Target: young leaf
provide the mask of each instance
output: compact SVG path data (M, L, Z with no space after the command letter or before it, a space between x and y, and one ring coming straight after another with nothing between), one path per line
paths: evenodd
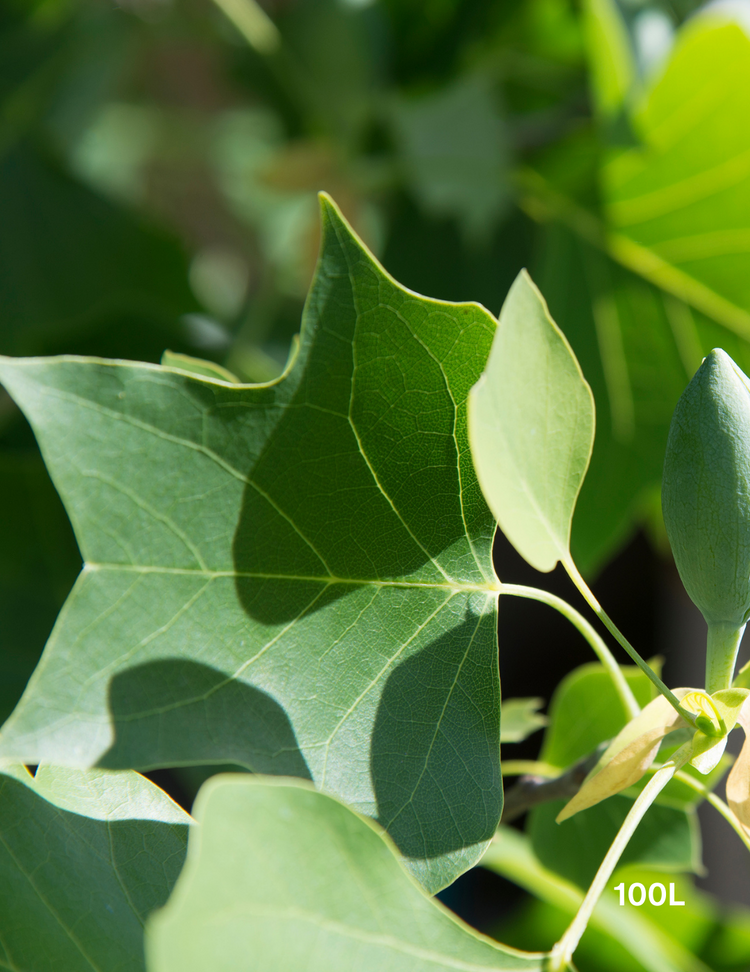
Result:
M151 782L135 773L88 772L41 766L35 778L21 765L4 764L0 770L0 968L52 972L63 969L67 972L138 972L144 968L143 925L148 915L165 903L184 862L189 817Z
M594 407L592 395L568 343L551 318L543 298L524 270L516 279L503 306L486 369L470 394L469 433L473 460L484 495L503 532L520 553L536 570L551 571L559 560L569 559L570 530L575 503L591 456L594 432Z
M304 784L236 776L220 776L208 782L197 799L196 814L200 827L191 832L188 862L167 906L149 921L146 938L148 972L264 972L275 969L304 969L308 972L371 972L387 968L391 972L541 970L543 956L514 952L474 932L426 895L403 871L388 840L370 824L339 803Z
M1 360L0 376L33 425L49 470L71 517L86 564L24 697L0 736L0 752L33 763L42 761L137 768L205 762L237 762L260 772L304 776L380 821L430 891L442 888L478 859L496 827L501 811L496 613L497 586L490 561L494 523L475 480L466 436L466 397L486 360L496 323L481 306L427 300L398 286L363 248L331 203L323 199L323 240L320 262L305 312L301 349L283 378L265 385L237 385L152 366L78 358Z
M505 743L520 742L548 723L547 717L538 711L545 701L540 698L511 698L503 701L503 709L501 735L501 742Z

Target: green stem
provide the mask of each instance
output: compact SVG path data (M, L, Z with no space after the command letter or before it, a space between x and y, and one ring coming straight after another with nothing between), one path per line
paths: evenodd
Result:
M719 622L708 624L705 689L710 695L718 690L731 687L737 656L745 626L738 628L734 625Z
M570 558L562 561L563 565L575 585L586 601L610 632L631 658L650 680L684 720L695 729L695 715L682 707L678 699L640 655L605 612Z
M552 779L557 778L561 773L560 769L544 762L529 760L503 760L501 767L503 777L509 776L532 775Z
M682 763L689 757L689 745L677 752L672 759L661 767L638 796L610 847L572 922L560 940L551 950L548 968L550 972L561 972L570 966L572 956L586 928L596 905L624 850L645 813Z
M629 718L633 718L642 711L620 667L603 640L589 622L576 610L564 600L546 591L526 586L500 583L500 593L527 598L538 601L554 608L571 622L588 642L612 680L615 688Z

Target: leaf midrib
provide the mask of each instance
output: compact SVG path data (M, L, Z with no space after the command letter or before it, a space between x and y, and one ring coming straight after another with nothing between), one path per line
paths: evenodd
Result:
M480 584L453 582L444 583L403 580L388 580L369 578L347 578L330 575L296 575L280 573L255 572L230 570L215 570L200 568L169 567L156 565L142 565L92 562L86 561L83 567L83 573L91 573L99 571L123 571L132 573L182 575L213 578L235 578L313 583L319 583L327 586L344 585L356 587L368 586L396 588L412 588L445 590L456 592L501 593L502 587L499 581Z

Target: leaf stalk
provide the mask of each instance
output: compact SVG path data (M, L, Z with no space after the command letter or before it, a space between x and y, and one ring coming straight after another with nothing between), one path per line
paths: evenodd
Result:
M589 622L574 608L563 599L543 590L519 585L501 583L500 593L539 601L555 609L570 621L589 643L600 662L609 675L627 714L629 719L638 715L641 709L619 665L604 641Z
M606 627L635 663L647 676L688 725L696 729L695 715L683 707L678 699L641 656L610 618L601 606L581 575L571 559L566 559L562 562L571 579L588 604Z

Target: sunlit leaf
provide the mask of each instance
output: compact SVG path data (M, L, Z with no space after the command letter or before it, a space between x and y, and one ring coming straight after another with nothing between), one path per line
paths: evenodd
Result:
M558 561L569 558L570 529L574 508L591 453L594 433L594 408L592 395L568 343L551 318L543 298L526 272L519 274L502 308L499 324L485 372L470 394L469 430L473 460L482 489L502 531L530 564L543 572L551 570Z
M330 203L325 202L322 257L306 311L301 350L285 377L267 385L243 386L158 367L84 359L4 359L1 377L33 425L48 466L72 521L86 563L28 691L0 737L3 752L24 760L139 768L206 762L237 762L260 772L304 776L381 822L425 886L436 891L477 860L494 831L502 808L496 625L497 584L491 564L492 521L473 474L465 426L466 398L486 359L496 322L482 307L429 301L399 287L362 247Z
M35 778L23 766L6 764L0 770L0 967L15 970L83 972L139 972L144 969L143 924L150 913L165 903L184 862L189 817L151 782L133 772L115 773L40 767Z
M310 972L375 972L385 968L395 972L540 970L543 957L516 953L478 935L425 895L400 866L391 846L372 826L338 802L304 785L235 776L220 776L209 782L199 796L195 813L201 827L191 834L188 863L166 908L152 919L147 930L147 963L149 972L256 972L304 968Z

